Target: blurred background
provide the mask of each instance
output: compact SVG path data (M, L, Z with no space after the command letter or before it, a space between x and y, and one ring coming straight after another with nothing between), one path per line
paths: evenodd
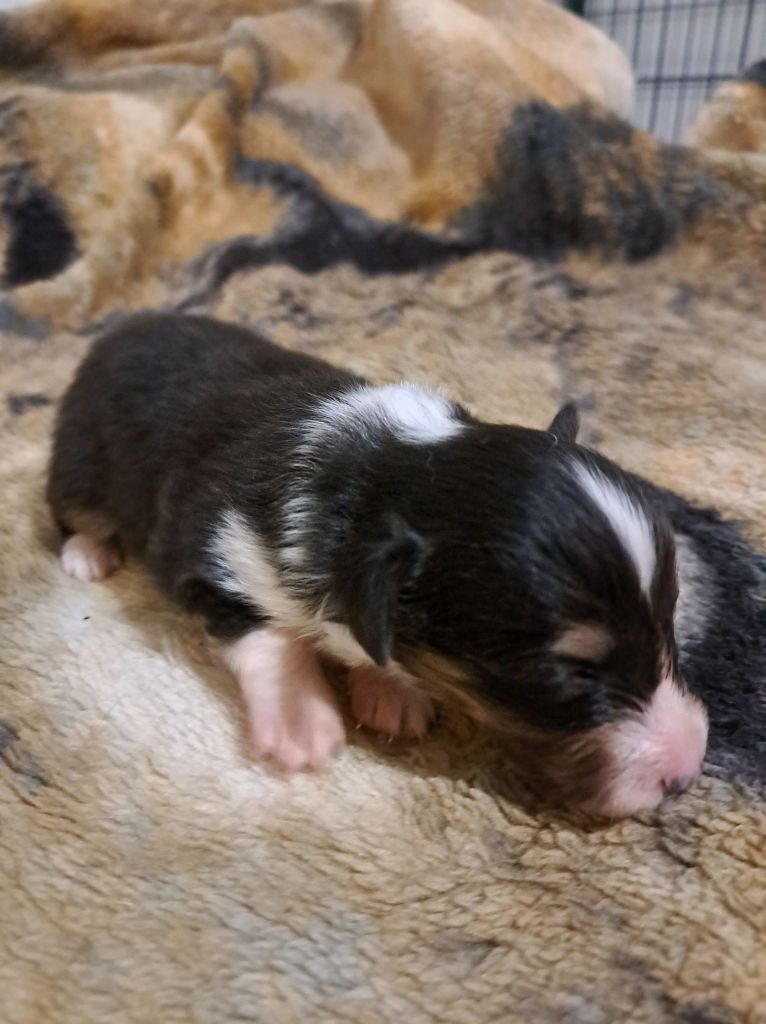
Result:
M737 75L752 64L766 58L766 0L552 0L582 16L616 41L630 58L636 77L636 94L632 121L638 126L668 141L681 141L685 129L718 84ZM24 4L29 0L0 0L0 10Z
M616 41L630 57L636 77L636 92L633 123L668 141L680 141L685 129L718 84L737 75L755 62L766 58L766 0L569 0L562 5L581 15Z

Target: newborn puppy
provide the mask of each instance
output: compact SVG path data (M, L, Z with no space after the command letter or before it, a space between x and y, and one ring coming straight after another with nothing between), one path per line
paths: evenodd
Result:
M317 660L321 651L347 666L352 714L361 725L393 735L420 736L433 716L432 697L452 693L472 714L502 731L516 769L549 800L577 803L599 814L618 817L654 807L666 793L684 789L698 776L706 742L706 715L678 676L674 629L677 588L673 533L636 480L576 442L577 414L567 405L546 431L482 423L445 398L413 385L379 386L302 354L282 350L240 327L199 317L154 314L133 316L92 345L60 410L48 485L49 504L65 536L61 565L78 580L103 580L118 564L123 551L142 560L168 595L203 617L242 687L255 757L286 771L322 767L344 743L343 721Z

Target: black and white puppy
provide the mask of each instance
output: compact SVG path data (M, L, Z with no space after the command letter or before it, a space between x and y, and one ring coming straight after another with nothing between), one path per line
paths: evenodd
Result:
M546 431L480 422L442 396L412 385L377 386L305 355L282 350L243 328L201 317L143 314L129 318L94 344L64 399L58 421L48 487L49 503L64 534L62 567L79 580L101 580L119 565L121 551L141 559L167 594L203 617L240 684L247 708L254 756L286 771L322 767L344 743L343 720L317 660L321 651L347 666L352 715L364 726L391 734L417 737L426 730L439 694L457 695L469 712L504 731L514 767L551 800L575 803L615 817L654 807L666 792L686 788L699 773L707 739L706 713L678 676L674 629L677 590L674 539L669 523L637 481L604 458L576 444L577 414L567 405Z

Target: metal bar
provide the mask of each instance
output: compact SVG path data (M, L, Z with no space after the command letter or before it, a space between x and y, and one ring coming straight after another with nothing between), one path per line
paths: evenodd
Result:
M665 65L668 37L668 29L671 3L667 2L662 9L662 19L660 27L657 56L655 67L655 78L657 82L668 81L662 74ZM649 118L649 130L655 133L657 122L657 116L659 111L660 89L655 87L652 97Z
M692 79L691 72L693 53L697 35L698 17L698 9L694 7L690 9L682 63L682 76L684 80L684 84L688 84ZM681 137L681 132L687 105L688 89L679 88L679 93L673 119L673 138L677 140Z
M618 0L613 0L611 12L609 31L610 36L614 38L617 19L618 9Z
M708 68L709 70L706 82L706 99L712 91L712 88L715 83L716 68L718 64L718 57L721 45L722 31L722 23L724 12L726 6L723 2L719 5L716 15L715 24L713 32L713 40ZM730 77L730 75L726 75L723 77Z
M632 50L632 65L635 74L638 74L638 60L640 53L640 49L642 22L644 16L645 0L640 0L635 11L636 15L636 21L634 43Z
M747 10L740 51L737 71L741 71L745 70L747 57L749 40L755 9L755 0L749 0Z
M636 0L635 5L628 7L620 7L618 2L606 11L587 13L590 21L604 21L613 17L622 18L635 14L641 11L645 14L661 14L667 10L667 3L654 3L650 4ZM680 0L680 2L671 2L672 12L709 9L714 10L719 9L722 5L728 7L740 6L744 8L746 4L754 2L754 0ZM571 6L567 1L566 6Z
M661 75L638 77L637 82L639 85L678 84L690 83L695 84L706 84L710 81L719 82L730 81L732 76L729 74L722 73L714 75L704 74L687 75Z

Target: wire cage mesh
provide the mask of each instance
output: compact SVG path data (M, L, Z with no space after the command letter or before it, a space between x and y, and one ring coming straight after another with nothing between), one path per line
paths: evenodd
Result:
M766 0L570 0L563 5L582 15L616 41L630 58L636 78L636 93L633 118L635 124L668 141L680 141L686 128L719 83L736 76L751 64L766 57Z

